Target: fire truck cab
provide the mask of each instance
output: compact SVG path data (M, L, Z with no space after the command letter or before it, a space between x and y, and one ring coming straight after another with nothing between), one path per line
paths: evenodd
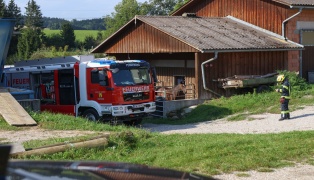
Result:
M155 100L154 83L156 81L155 74L149 63L143 60L122 60L95 59L88 56L74 56L65 58L48 59L20 62L13 67L5 69L5 77L7 86L34 90L36 98L41 100L41 110L86 117L91 120L99 120L112 122L114 123L123 122L127 124L139 124L144 117L156 110Z

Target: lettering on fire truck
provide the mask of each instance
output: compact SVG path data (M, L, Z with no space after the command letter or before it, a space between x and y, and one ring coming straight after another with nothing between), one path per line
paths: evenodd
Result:
M13 79L12 82L13 85L20 84L29 84L29 78L21 78L19 79Z
M145 92L149 91L149 86L140 86L136 87L125 87L122 89L124 93L125 92Z

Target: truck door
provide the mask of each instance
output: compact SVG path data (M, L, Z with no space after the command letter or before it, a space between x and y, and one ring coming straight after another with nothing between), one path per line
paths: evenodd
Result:
M113 88L110 87L110 82L108 78L108 74L106 70L94 68L95 69L88 69L87 72L88 76L87 77L87 99L96 101L100 103L107 103L111 104L112 102L112 96Z
M66 69L62 70L58 70L58 84L57 88L58 88L56 92L58 92L59 96L58 100L60 105L74 105L76 104L75 95L75 90L76 90L74 82L74 73L73 69Z

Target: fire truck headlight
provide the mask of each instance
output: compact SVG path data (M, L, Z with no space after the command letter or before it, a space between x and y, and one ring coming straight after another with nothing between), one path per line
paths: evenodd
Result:
M102 106L103 110L108 111L109 111L111 106Z
M103 109L107 111L110 110L110 106L102 106Z
M122 111L124 109L121 105L120 107L113 107L113 110L118 111L118 110Z
M119 107L113 107L113 110L119 110Z

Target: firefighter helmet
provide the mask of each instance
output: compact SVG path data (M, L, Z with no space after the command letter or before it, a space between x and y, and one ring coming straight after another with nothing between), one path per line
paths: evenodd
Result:
M286 77L282 74L280 75L278 75L277 78L277 82L283 82L283 81L285 78Z

